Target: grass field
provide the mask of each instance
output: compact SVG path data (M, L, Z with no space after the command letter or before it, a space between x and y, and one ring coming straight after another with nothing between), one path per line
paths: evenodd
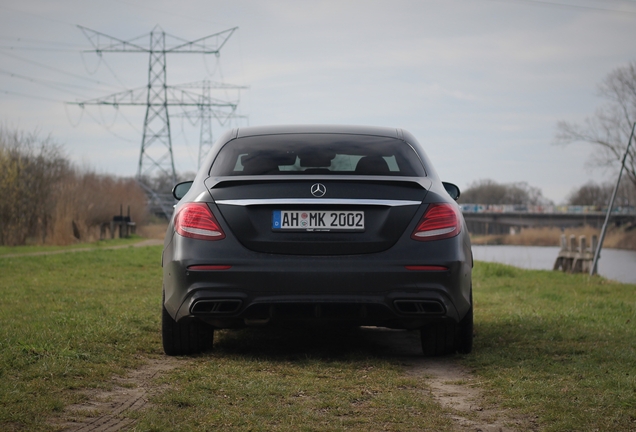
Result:
M454 430L451 418L428 394L425 378L407 374L403 359L382 351L381 345L359 338L357 333L298 329L290 332L254 330L216 332L215 351L179 361L179 366L155 379L160 392L152 397L153 406L130 414L136 421L136 430ZM593 430L636 430L636 286L554 272L526 271L489 263L477 263L474 276L476 334L474 354L447 358L469 367L486 396L486 403L507 408L548 431ZM0 259L0 430L57 430L54 420L66 417L65 406L86 401L85 389L109 389L113 375L122 375L152 359L162 358L159 317L161 292L160 247L130 248L114 250L96 250L79 253Z
M619 431L636 430L636 286L616 283L597 278L590 281L586 275L574 275L545 271L527 271L492 263L478 263L474 277L477 328L476 353L463 359L481 377L486 388L491 390L492 400L537 416L546 430L586 430Z
M127 238L122 238L102 240L90 243L81 243L61 246L51 245L44 246L40 245L14 246L0 246L0 256L28 254L39 254L55 252L80 250L91 249L102 249L117 246L124 246L140 242L145 239L138 236L132 236Z

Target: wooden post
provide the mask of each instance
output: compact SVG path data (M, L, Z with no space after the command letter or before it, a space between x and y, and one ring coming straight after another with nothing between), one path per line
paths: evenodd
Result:
M596 255L596 251L599 245L598 241L598 237L595 235L592 236L591 245L591 253L594 258ZM598 273L598 262L593 259L591 264L590 265L590 275L594 275Z

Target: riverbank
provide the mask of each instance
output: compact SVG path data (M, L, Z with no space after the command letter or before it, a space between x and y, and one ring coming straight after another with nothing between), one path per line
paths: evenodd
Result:
M473 245L508 245L531 246L560 246L560 240L562 233L567 236L574 235L578 238L579 236L584 235L589 239L592 235L596 235L600 237L600 230L588 226L579 228L571 228L563 230L555 227L529 228L522 229L520 233L504 235L485 235L475 236L471 235L471 241ZM622 227L611 227L608 230L603 246L604 248L623 249L636 251L636 227L631 227L631 231Z

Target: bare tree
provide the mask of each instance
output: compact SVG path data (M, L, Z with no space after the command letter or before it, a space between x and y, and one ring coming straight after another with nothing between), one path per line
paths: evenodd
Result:
M611 168L620 166L634 122L636 122L636 62L632 62L627 65L616 69L609 74L599 86L599 95L605 99L605 103L599 107L594 115L585 119L584 124L578 124L562 121L558 123L556 138L558 143L567 144L574 142L585 142L593 144L596 148L593 158L598 165ZM625 162L625 171L632 184L636 185L636 146L632 146Z
M506 184L502 184L490 179L483 179L478 181L471 183L465 191L462 191L459 201L463 203L494 204L533 205L546 205L552 203L543 196L540 189L529 185L525 182L521 182Z
M603 207L608 205L612 193L615 186L613 182L608 182L600 184L591 181L575 189L569 194L567 200L569 205L586 205ZM630 182L621 181L616 197L615 206L633 206L636 201L636 186Z
M573 190L568 196L567 201L569 205L606 206L610 199L614 186L613 184L609 183L598 184L594 182L589 182L584 185Z

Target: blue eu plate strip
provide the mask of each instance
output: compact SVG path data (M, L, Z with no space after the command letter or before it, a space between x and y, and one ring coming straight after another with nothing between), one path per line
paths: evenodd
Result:
M277 211L273 211L273 217L272 228L275 229L280 229L281 227L281 211L279 210Z

